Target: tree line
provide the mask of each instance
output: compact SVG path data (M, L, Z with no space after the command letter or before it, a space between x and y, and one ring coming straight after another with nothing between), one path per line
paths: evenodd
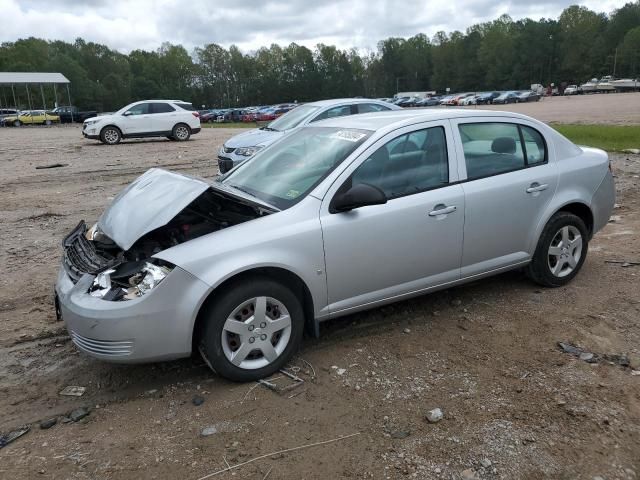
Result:
M528 88L531 83L581 83L593 77L614 74L619 77L640 77L640 0L636 0L608 14L595 12L583 6L570 6L556 19L524 19L515 21L506 14L492 21L471 26L464 32L437 32L432 39L421 33L407 39L388 38L379 42L376 51L366 52L321 44L312 49L293 43L287 46L273 45L246 54L233 45L227 49L214 43L195 48L190 54L183 46L165 43L155 51L134 50L126 55L105 46L78 38L75 42L47 41L33 37L0 44L0 71L22 71L61 72L70 80L73 101L77 106L105 111L114 110L132 101L153 98L174 98L192 101L197 106L220 107L268 104L289 101L307 101L336 97L388 97L399 91L472 91ZM6 105L12 102L5 89L1 87L0 102ZM24 104L27 96L19 92L19 103Z

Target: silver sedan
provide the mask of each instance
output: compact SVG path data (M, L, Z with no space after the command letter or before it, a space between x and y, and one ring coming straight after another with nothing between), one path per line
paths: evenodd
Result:
M227 378L244 382L266 376L281 368L300 346L304 329L317 335L321 321L523 267L533 281L548 287L562 287L578 273L586 258L590 238L607 223L614 204L614 184L606 152L575 145L548 126L524 115L493 111L435 110L381 112L326 120L299 129L257 153L253 158L213 183L159 169L151 169L122 191L91 228L81 222L63 241L64 255L56 286L56 306L79 350L108 361L137 362L185 357L197 349L213 369Z

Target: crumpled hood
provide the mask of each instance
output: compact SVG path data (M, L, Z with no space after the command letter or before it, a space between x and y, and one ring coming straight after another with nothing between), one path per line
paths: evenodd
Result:
M268 145L280 138L284 132L255 129L250 130L237 135L225 142L225 146L231 148L249 147L261 145Z
M204 181L196 178L174 173L160 168L152 168L139 177L118 194L98 220L98 228L126 252L140 238L151 231L164 226L187 206L211 186Z

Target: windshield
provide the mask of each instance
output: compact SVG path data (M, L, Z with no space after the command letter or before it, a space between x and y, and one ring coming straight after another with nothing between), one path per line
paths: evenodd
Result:
M285 131L296 127L313 113L320 107L308 105L304 105L295 108L269 124L267 128L271 130L281 131Z
M373 133L366 130L330 127L307 127L288 135L268 148L258 153L221 180L223 184L241 190L281 209L289 208L303 198L349 155Z

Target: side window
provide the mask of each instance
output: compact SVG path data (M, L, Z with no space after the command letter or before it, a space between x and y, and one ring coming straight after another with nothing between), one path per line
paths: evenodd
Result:
M518 125L506 123L474 123L459 125L459 130L461 135L468 179L486 177L519 169L526 167Z
M384 111L389 110L389 108L378 104L360 103L362 104L357 104L358 109L358 113L366 113Z
M151 103L150 106L150 112L148 112L154 114L163 113L167 113L175 111L175 109L170 105L166 103L161 103L157 102L159 103Z
M331 108L323 112L314 118L311 122L314 122L330 118L338 117L342 116L351 115L351 105L342 105L344 106L339 106Z
M130 112L130 115L141 115L148 114L149 112L149 104L147 103L144 103L133 106L126 112Z
M377 150L366 160L361 164L351 177L351 185L366 183L376 186L383 190L388 199L396 198L446 185L448 181L448 159L444 127L434 127L405 134L392 140Z
M524 142L527 159L527 165L532 165L544 163L547 161L547 155L545 142L540 132L530 127L524 126L520 126Z

